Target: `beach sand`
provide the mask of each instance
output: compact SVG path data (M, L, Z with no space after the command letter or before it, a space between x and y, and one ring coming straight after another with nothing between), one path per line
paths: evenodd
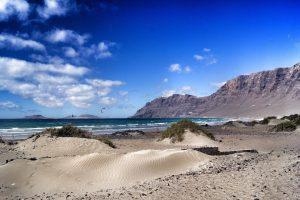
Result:
M0 199L154 199L300 199L300 130L290 133L277 133L269 132L267 126L246 127L237 125L230 127L215 126L207 128L217 137L215 142L204 136L187 132L183 141L179 143L172 143L168 140L158 141L159 133L149 133L144 136L118 137L111 136L111 140L118 148L114 149L97 140L76 138L53 138L46 135L31 138L14 145L0 144ZM251 152L235 153L224 155L209 155L194 149L204 146L217 147L222 151L234 151L249 149L256 149L258 153Z

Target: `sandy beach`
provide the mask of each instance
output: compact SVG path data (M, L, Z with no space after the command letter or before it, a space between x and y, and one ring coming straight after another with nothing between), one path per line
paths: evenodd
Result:
M118 147L114 149L95 139L72 138L66 137L62 138L51 137L47 135L36 136L12 145L0 143L0 193L1 199L142 199L263 199L300 199L300 193L298 189L300 185L300 131L275 133L268 131L268 125L259 125L251 127L236 125L230 127L222 126L214 126L206 128L216 136L215 142L203 136L187 131L183 142L173 143L167 140L157 141L161 133L157 132L143 134L117 135L109 135L110 139ZM218 147L220 152L229 152L228 155L224 154L215 155L207 152L201 152L198 148L207 146L212 147ZM244 152L240 150L256 150L252 152Z

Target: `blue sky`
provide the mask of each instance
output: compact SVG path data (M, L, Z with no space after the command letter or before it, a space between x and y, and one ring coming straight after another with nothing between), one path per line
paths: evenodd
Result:
M127 117L132 115L147 102L161 96L168 96L175 93L207 96L214 92L226 81L238 75L281 67L288 67L300 61L300 4L296 1L185 1L181 0L151 1L122 1L46 0L42 1L24 0L1 0L0 8L0 118L11 118L34 114L40 114L51 117L61 117L72 114L94 114L103 117ZM103 113L100 112L101 108L105 108Z

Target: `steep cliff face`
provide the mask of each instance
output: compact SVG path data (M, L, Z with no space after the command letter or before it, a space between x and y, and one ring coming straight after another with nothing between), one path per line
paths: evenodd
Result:
M300 113L300 64L297 64L289 68L280 68L273 70L260 72L247 75L241 75L234 79L230 80L215 93L207 97L198 97L190 95L180 95L176 94L166 98L162 97L155 99L147 104L132 117L137 118L183 117L262 117L272 115L284 115L294 113Z

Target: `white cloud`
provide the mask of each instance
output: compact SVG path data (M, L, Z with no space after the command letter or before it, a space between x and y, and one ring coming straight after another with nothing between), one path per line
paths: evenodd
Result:
M98 92L97 92L99 96L106 96L111 92L111 88L108 87L104 88L98 89Z
M180 73L182 71L181 66L180 64L172 64L171 66L170 64L169 71L174 72Z
M78 54L74 48L70 47L66 47L65 50L65 56L68 57L73 58L77 56L78 56Z
M100 97L99 103L104 106L111 106L117 102L115 98L111 97L102 97L101 99Z
M214 82L209 85L211 85L217 88L221 88L222 86L226 84L226 81L222 82Z
M191 72L191 68L188 66L185 67L185 72L187 73Z
M194 92L191 86L184 86L180 88L175 90L175 89L168 90L164 90L162 93L162 97L169 97L175 94L183 94L181 95L188 94L193 94Z
M102 59L112 57L112 54L109 48L115 46L115 43L111 42L100 42L98 45L98 47L95 53L96 60L97 59Z
M125 84L125 82L119 81L108 80L96 79L86 79L86 83L87 82L92 85L96 87L106 87L119 86Z
M123 96L127 96L128 95L128 91L121 91L120 90L119 95Z
M191 94L192 92L192 87L190 86L183 86L180 90L180 92L178 93L183 94Z
M78 84L68 87L65 92L67 96L67 100L73 105L77 107L84 108L85 108L89 107L91 102L95 99L96 96L94 88L92 86L84 84Z
M119 86L126 83L120 81L107 80L97 79L90 79L83 82L80 78L88 72L88 69L84 67L79 67L68 64L60 65L50 64L34 63L22 60L11 58L0 57L0 89L22 97L31 99L38 104L48 107L62 107L67 102L76 107L83 108L89 107L94 100L98 97L104 96L110 93L113 86Z
M33 78L40 83L45 84L67 84L74 83L77 81L73 78L68 76L53 76L43 73L45 74L41 73L39 74L33 75Z
M169 97L176 93L176 90L164 90L162 93L162 97Z
M75 6L75 3L69 0L44 0L44 5L37 8L37 11L40 17L47 19L53 16L62 16L66 15L68 11L72 10Z
M193 57L197 60L199 61L204 59L204 57L198 54L195 54Z
M165 83L166 83L170 80L168 78L164 78L163 81Z
M20 106L10 101L3 101L5 102L0 102L0 109L16 109L20 107Z
M28 15L30 10L30 6L26 0L1 0L0 3L0 21L4 21L9 19L9 18L13 16L17 16L19 20L24 20L26 19Z
M205 65L209 65L216 64L218 61L215 57L211 52L211 49L205 48L203 50L203 55L195 54L194 57L197 61L203 61L207 64Z
M22 49L32 49L40 51L45 51L45 46L39 42L33 40L23 39L23 38L8 34L2 34L4 33L0 34L0 48L15 49L17 50Z
M84 67L76 67L70 64L65 64L57 65L49 64L35 63L17 59L13 58L4 57L0 57L0 68L1 74L2 76L15 77L19 77L30 76L36 73L37 72L48 72L62 74L75 76L79 76L84 74L88 72L88 68Z
M32 54L31 56L30 54L30 58L36 61L43 62L43 63L47 63L59 65L65 63L65 60L58 56L41 55L36 54Z
M87 34L81 35L75 32L75 31L63 29L57 29L50 31L47 35L47 40L52 43L67 43L83 45L87 40L90 37Z

